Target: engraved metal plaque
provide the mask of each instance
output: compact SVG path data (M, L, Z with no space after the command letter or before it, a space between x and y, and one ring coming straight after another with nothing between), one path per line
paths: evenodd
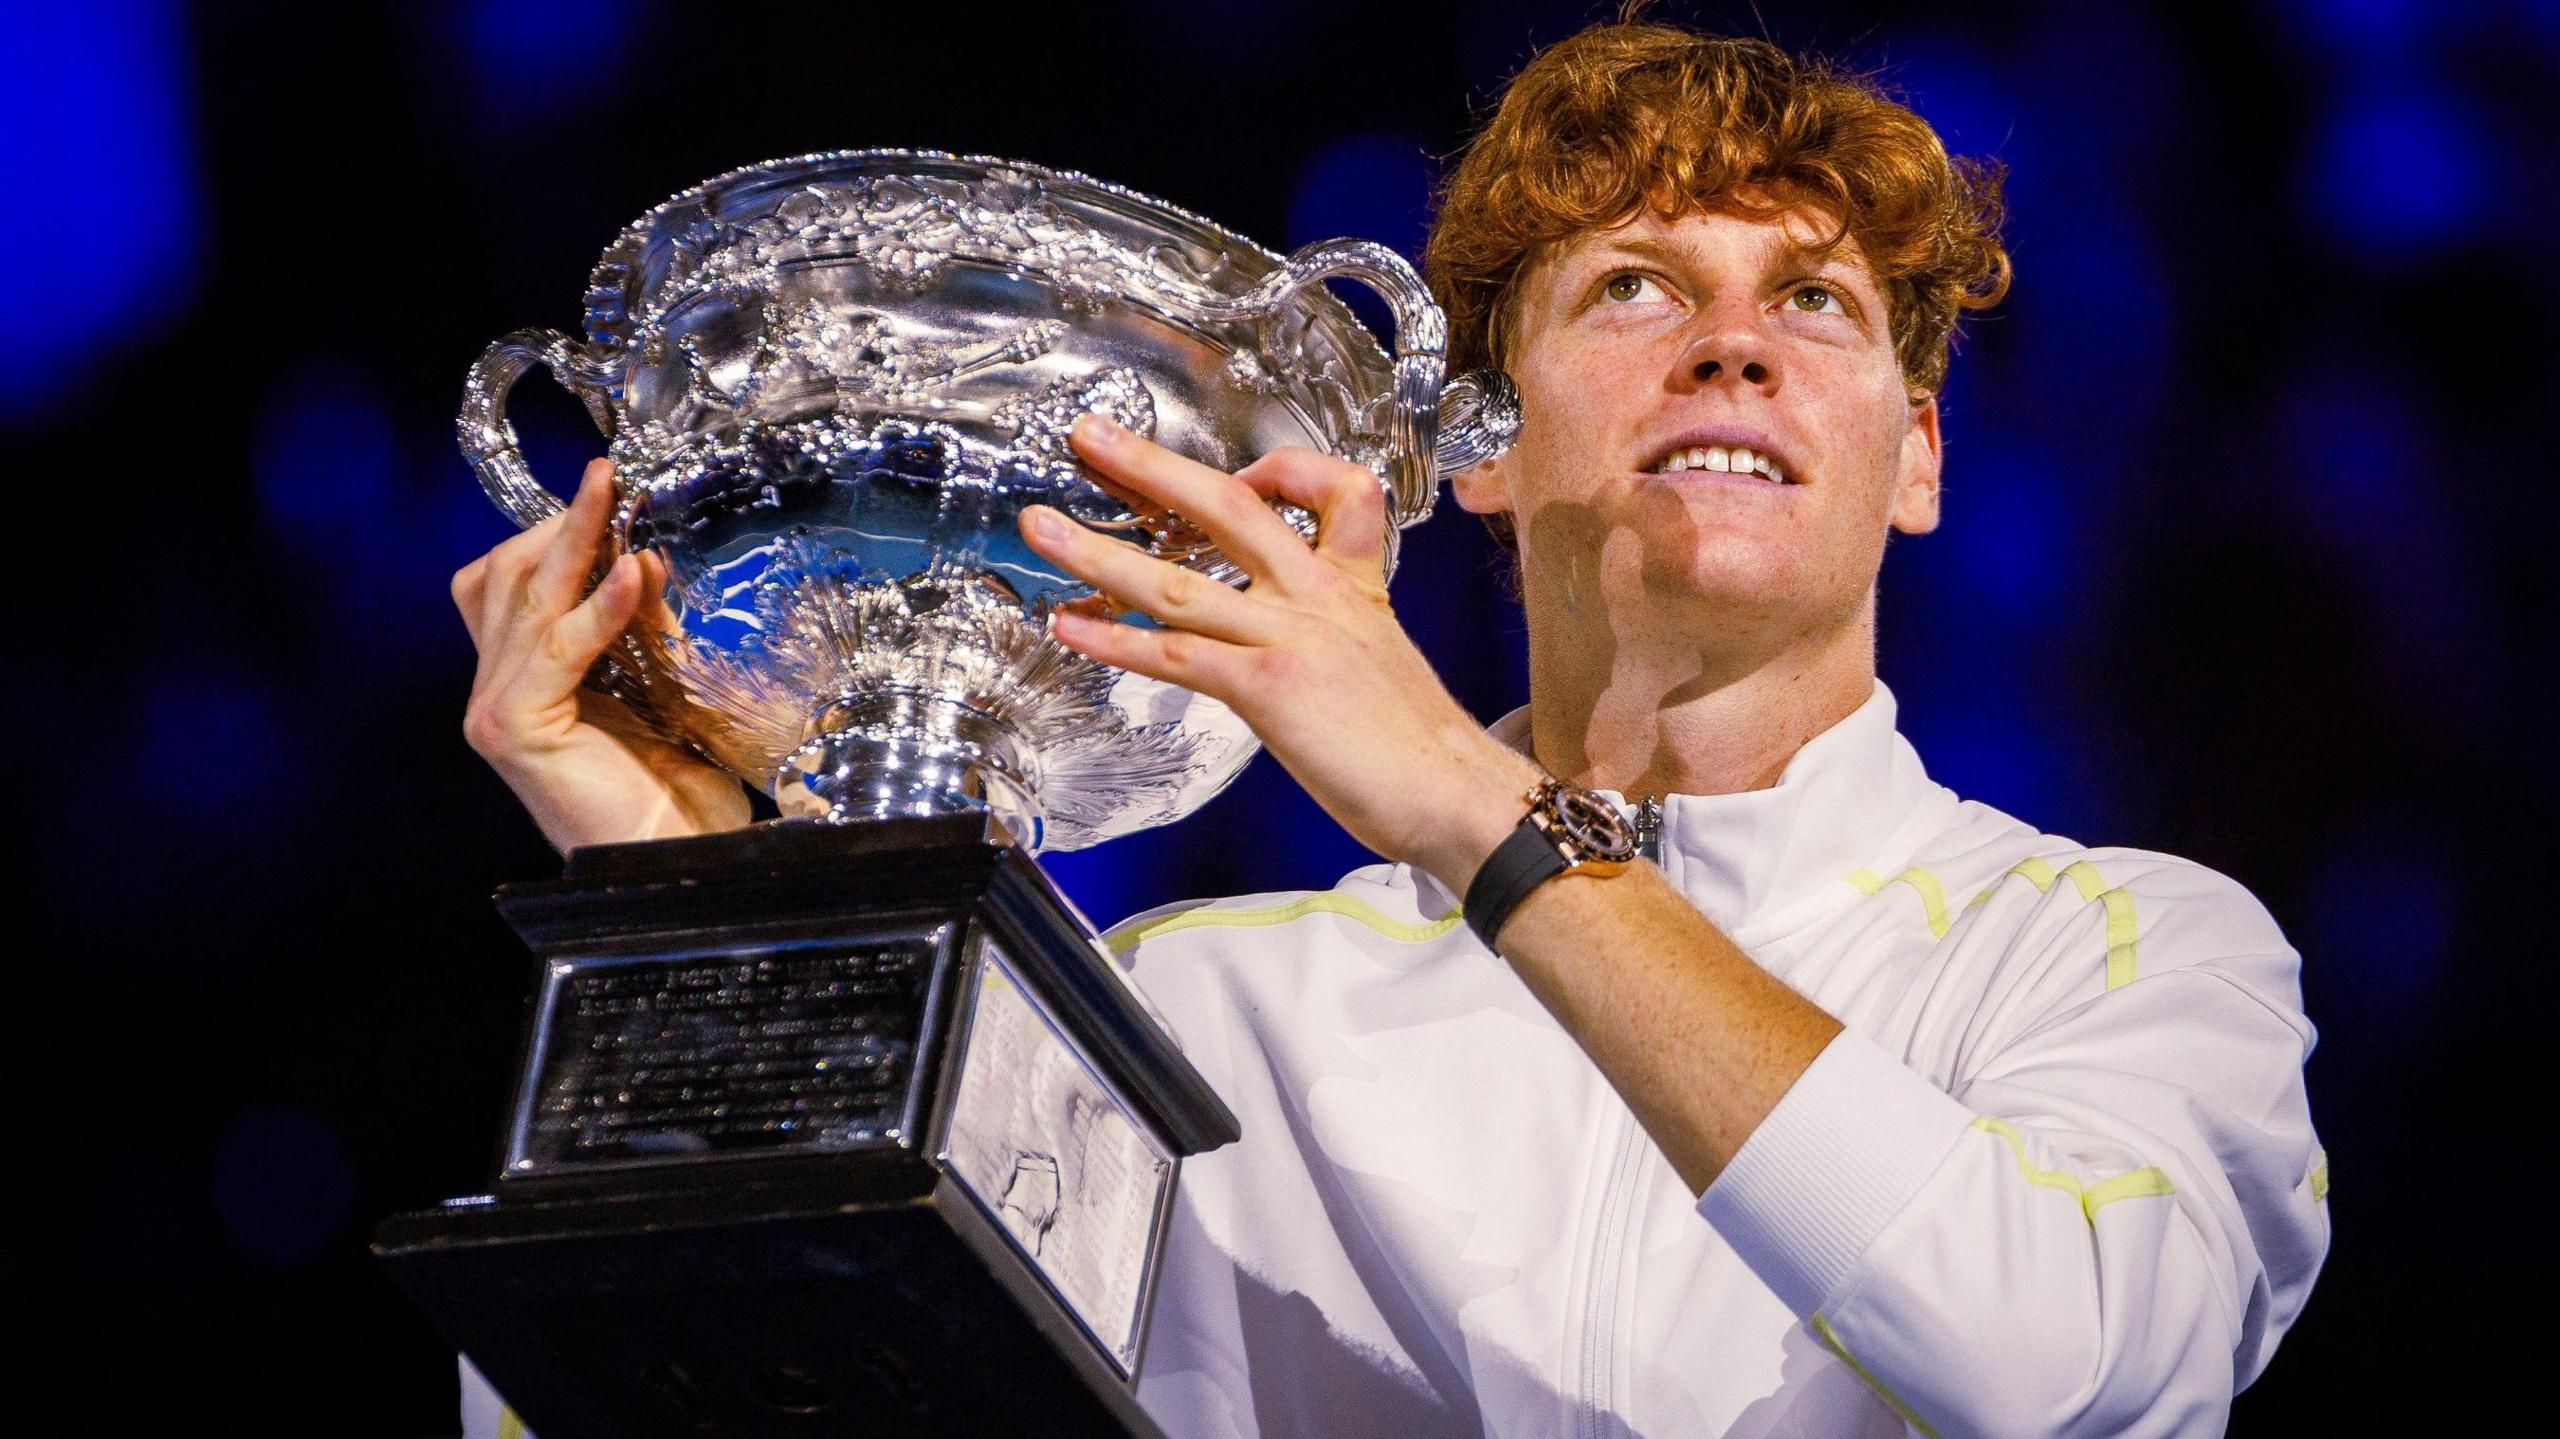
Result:
M923 1091L915 1062L918 1037L930 1031L940 957L951 942L951 924L815 942L729 947L675 955L554 957L546 967L530 1062L513 1112L503 1176L517 1178L785 1152L827 1152L907 1143L916 1130Z
M1125 1377L1136 1370L1144 1307L1175 1163L1011 970L996 945L982 940L975 946L976 1000L943 1162L1037 1271Z

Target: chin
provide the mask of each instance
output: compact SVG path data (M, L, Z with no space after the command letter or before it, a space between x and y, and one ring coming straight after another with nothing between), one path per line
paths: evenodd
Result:
M1692 604L1722 612L1775 610L1801 606L1810 580L1798 555L1764 537L1712 535L1695 537L1690 544L1669 553L1649 549L1634 579L1647 602L1655 606Z

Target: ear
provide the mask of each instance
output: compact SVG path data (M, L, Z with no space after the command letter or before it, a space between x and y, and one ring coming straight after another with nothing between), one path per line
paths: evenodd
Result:
M1896 477L1888 516L1892 528L1907 534L1926 534L1938 526L1940 511L1941 438L1937 397L1933 394L1910 407L1906 431L1902 439Z
M1514 451L1507 451L1503 454L1481 462L1450 477L1451 494L1462 509L1479 516L1512 511L1509 471Z

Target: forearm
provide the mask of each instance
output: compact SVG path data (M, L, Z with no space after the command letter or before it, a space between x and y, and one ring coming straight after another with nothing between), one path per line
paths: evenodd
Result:
M1703 1192L1840 1028L1839 1022L1760 967L1646 862L1606 879L1568 873L1541 885L1521 903L1499 933L1501 954L1606 1076L1694 1194Z

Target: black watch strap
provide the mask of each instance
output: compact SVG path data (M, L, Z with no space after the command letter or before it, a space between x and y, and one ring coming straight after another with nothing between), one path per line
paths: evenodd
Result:
M1569 866L1552 838L1537 825L1534 811L1513 830L1480 867L1464 896L1463 911L1467 924L1491 949L1501 928L1521 901L1538 885Z

